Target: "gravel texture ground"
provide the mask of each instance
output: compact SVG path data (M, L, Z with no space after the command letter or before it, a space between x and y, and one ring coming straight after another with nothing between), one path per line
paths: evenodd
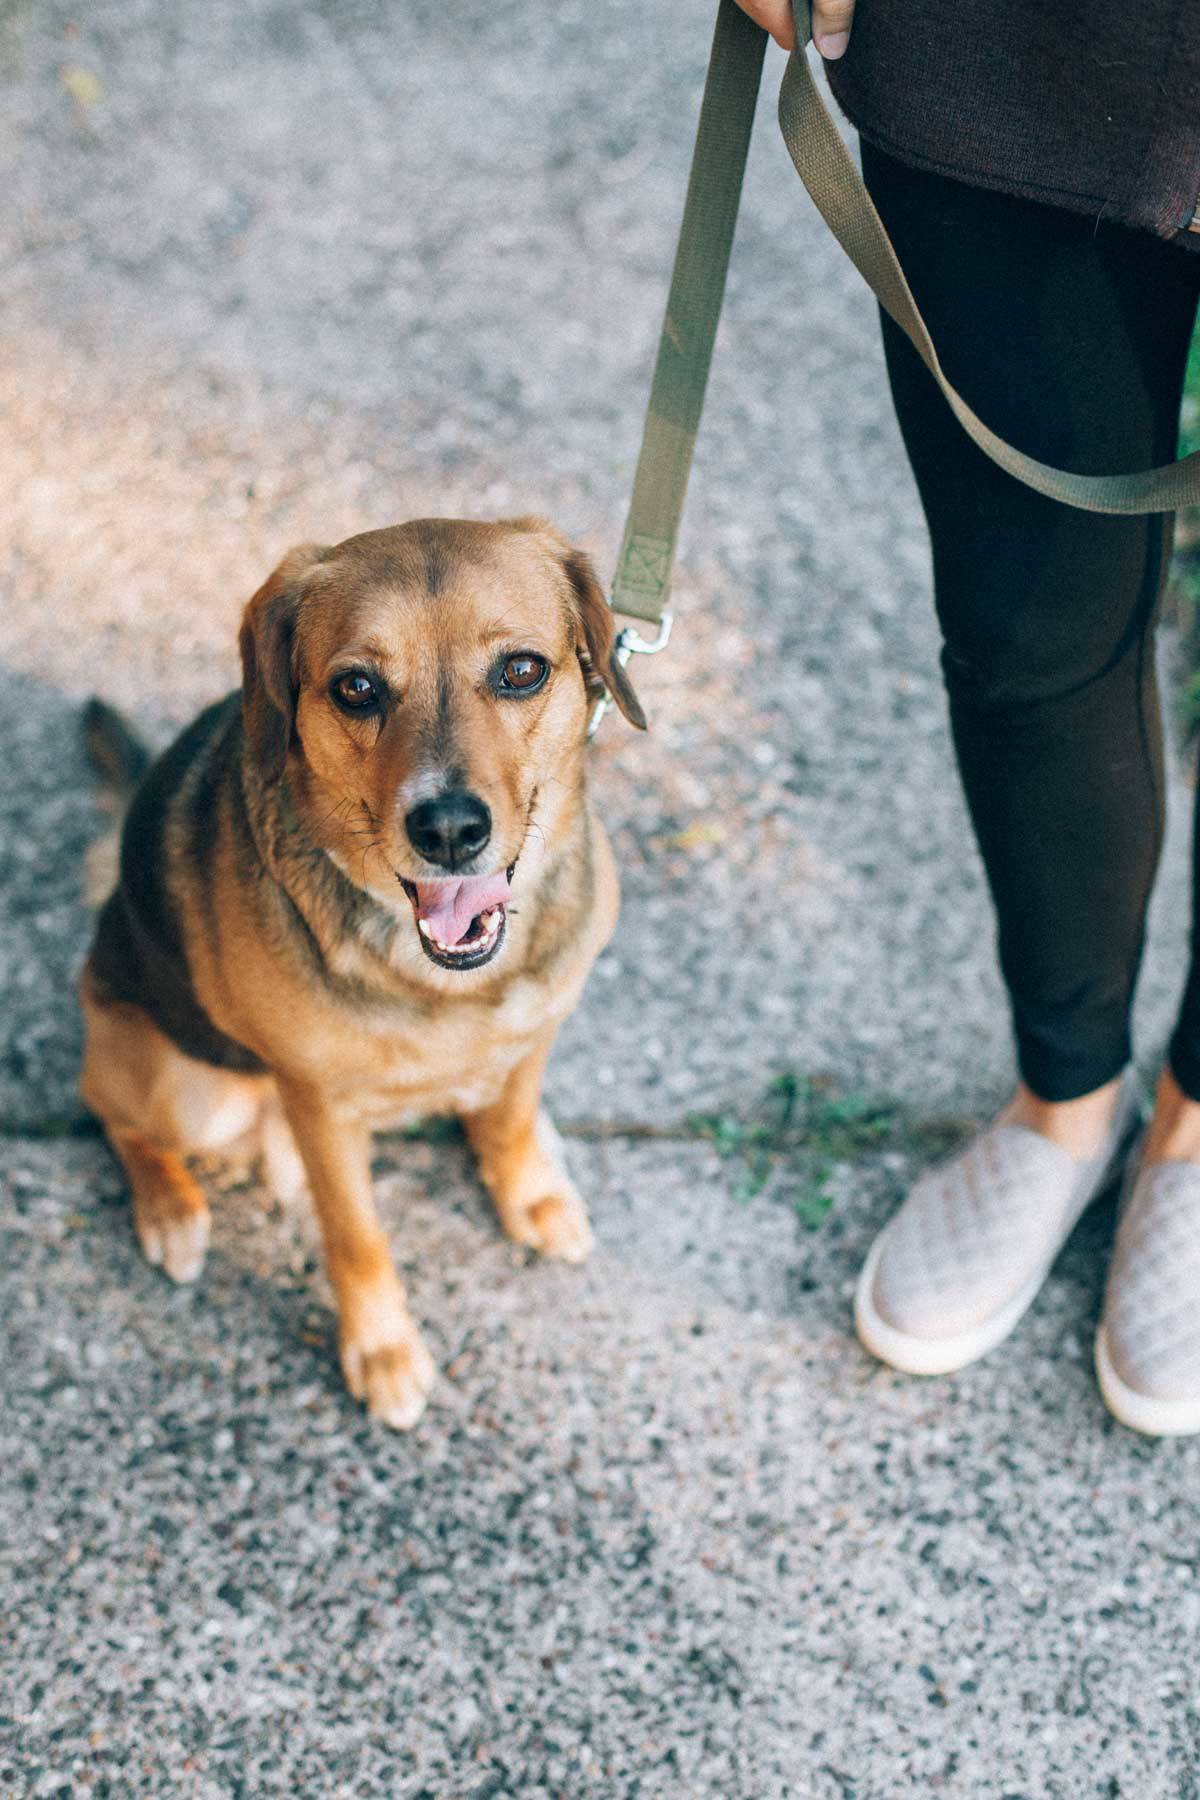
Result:
M399 1800L727 1800L1200 1795L1198 1444L1144 1443L1107 1420L1089 1366L1112 1211L1088 1217L1011 1345L960 1378L922 1384L877 1369L851 1339L848 1296L861 1256L913 1171L1001 1095L1012 1071L987 907L949 757L921 521L887 405L871 307L800 195L764 102L682 550L677 645L637 674L655 729L645 741L608 724L593 775L623 863L625 914L553 1063L549 1094L593 1206L600 1249L582 1272L534 1266L499 1238L458 1142L381 1142L378 1185L402 1269L442 1371L436 1402L411 1438L370 1429L341 1391L309 1220L275 1212L245 1175L219 1177L215 1250L199 1287L175 1292L136 1256L116 1168L77 1110L74 975L86 943L82 854L103 827L76 738L79 700L96 690L131 710L156 743L233 680L239 607L288 545L425 513L546 512L611 567L630 481L709 35L710 7L295 0L99 0L0 4L0 282L6 325L0 356L0 747L0 1321L0 1795L395 1796ZM1148 1067L1167 1030L1186 940L1186 786L1179 777L1138 1024ZM781 1076L801 1096L804 1130L753 1138Z

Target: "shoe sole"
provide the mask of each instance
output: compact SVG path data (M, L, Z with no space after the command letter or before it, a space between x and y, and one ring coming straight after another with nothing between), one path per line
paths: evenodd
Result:
M1095 1367L1101 1395L1110 1413L1123 1425L1145 1435L1158 1437L1200 1434L1200 1397L1178 1400L1159 1399L1143 1394L1127 1385L1116 1373L1108 1347L1105 1327L1102 1322L1097 1331L1095 1342Z
M1010 1335L1032 1303L1049 1274L1054 1260L1041 1267L1010 1302L979 1326L953 1336L938 1339L924 1338L903 1332L882 1319L872 1301L874 1278L883 1247L881 1239L877 1239L864 1263L856 1289L854 1315L856 1333L863 1346L880 1361L906 1374L935 1375L954 1373L986 1355Z

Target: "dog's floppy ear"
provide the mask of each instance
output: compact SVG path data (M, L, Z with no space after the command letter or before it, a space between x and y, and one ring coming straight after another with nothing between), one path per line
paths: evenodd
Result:
M624 668L613 656L615 633L614 616L588 555L579 549L568 546L562 555L562 564L575 592L575 608L579 640L577 648L588 692L596 698L605 687L627 721L639 730L647 730L647 719Z
M239 638L243 674L242 697L243 718L247 742L264 780L276 783L282 775L293 730L297 692L293 664L293 638L302 582L322 553L318 545L302 545L290 551L245 607Z

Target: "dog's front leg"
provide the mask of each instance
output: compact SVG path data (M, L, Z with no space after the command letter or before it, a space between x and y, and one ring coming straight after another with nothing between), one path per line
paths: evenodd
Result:
M463 1118L463 1124L478 1161L479 1173L495 1204L502 1228L509 1237L546 1255L581 1263L592 1249L592 1237L585 1204L567 1173L560 1137L540 1103L545 1066L554 1037L551 1033L511 1073L497 1103Z
M407 1308L405 1296L374 1207L370 1174L370 1132L362 1122L337 1110L320 1091L279 1081L281 1098L307 1173L322 1237L326 1266L338 1305L340 1359L350 1393L366 1403L371 1414L395 1429L410 1429L424 1410L435 1368Z

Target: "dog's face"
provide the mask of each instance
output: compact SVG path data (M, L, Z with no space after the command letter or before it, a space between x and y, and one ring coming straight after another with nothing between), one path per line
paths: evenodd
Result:
M492 524L430 519L362 535L330 548L294 549L249 603L242 626L243 704L249 751L268 783L287 775L289 793L307 831L352 881L391 904L407 894L422 949L438 966L463 972L490 964L503 944L510 885L531 828L569 803L577 781L588 707L602 676L625 716L641 727L645 721L623 671L611 662L613 617L587 558L541 520L523 519Z

